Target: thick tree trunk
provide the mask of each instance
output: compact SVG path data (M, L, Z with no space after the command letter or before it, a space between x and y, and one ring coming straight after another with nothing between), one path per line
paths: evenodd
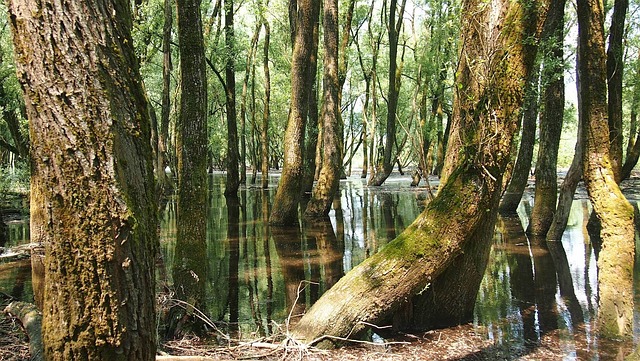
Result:
M181 78L181 93L180 112L176 126L177 173L178 177L176 229L176 252L174 262L174 285L177 299L190 303L193 307L200 308L204 299L204 290L203 283L206 277L202 262L198 255L206 249L208 194L207 167L208 163L207 142L207 84L200 5L200 0L176 0L177 12ZM167 337L173 337L175 333L192 322L199 322L192 314L180 306L175 306L170 315L179 321L174 327L169 327Z
M155 358L156 342L154 261L157 248L156 194L153 179L153 163L150 141L150 119L131 37L132 18L128 1L69 1L60 7L52 3L15 0L8 3L12 29L18 76L23 85L30 124L34 182L32 186L32 233L34 241L43 242L46 248L46 281L42 331L45 360L91 359L96 360L151 360Z
M604 41L604 14L601 1L595 0L579 0L577 5L579 32L579 58L578 69L580 76L580 90L585 129L584 133L585 150L583 158L584 164L584 179L593 208L601 224L602 249L598 257L599 279L599 333L604 336L629 338L633 333L633 275L634 253L634 210L621 192L617 184L609 152L609 132L607 118L607 98Z
M305 217L324 217L328 215L334 197L338 189L340 178L340 170L342 166L341 141L341 133L339 109L339 99L338 94L339 90L338 67L338 5L337 0L325 0L323 9L324 39L324 63L322 120L323 130L323 160L320 175L317 183L313 190L312 198L308 204L305 213Z
M237 122L236 99L235 62L235 53L234 16L234 5L233 0L224 0L225 14L225 41L226 51L225 76L227 135L227 171L225 191L225 195L237 195L238 189L240 185L239 164L239 156Z
M623 39L625 31L625 19L630 0L615 0L614 5L609 34L609 42L606 57L607 90L608 94L607 98L610 150L611 165L617 182L621 182L621 171L623 164L623 103L622 105L624 59L623 58Z
M322 342L328 346L333 337L346 337L358 335L370 323L376 324L385 320L411 297L427 290L470 245L479 241L471 237L494 227L497 202L502 191L502 175L509 161L513 137L518 127L519 110L522 104L522 89L535 52L535 47L523 46L523 37L536 35L536 7L525 7L511 1L494 1L488 4L482 1L468 1L464 3L462 41L465 45L458 70L458 83L456 87L455 106L458 125L464 124L457 133L463 140L460 148L454 149L460 155L438 194L416 221L378 253L358 265L321 297L301 320L293 331L294 337L306 343ZM479 44L492 44L492 49L488 52ZM489 23L490 14L495 14L496 23Z
M309 68L313 37L313 26L319 14L319 2L310 0L299 0L297 10L295 40L293 47L291 86L291 100L289 114L284 142L284 163L278 188L274 201L271 213L270 224L287 225L295 224L298 220L298 207L301 194L301 181L304 174L304 138L306 123L306 118L308 114L308 95L310 87L309 80Z
M535 174L535 193L534 204L527 229L527 233L537 236L543 236L547 234L553 219L556 207L556 198L558 185L557 178L557 161L559 144L563 120L565 98L564 89L564 60L563 56L564 20L565 0L557 0L552 2L543 31L541 43L543 58L542 81L545 87L542 95L543 109L540 124L540 139Z

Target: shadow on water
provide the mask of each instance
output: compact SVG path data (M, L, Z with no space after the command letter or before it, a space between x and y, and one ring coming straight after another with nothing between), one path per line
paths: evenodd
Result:
M194 279L192 271L197 274L203 297L202 311L225 332L237 338L247 339L275 334L295 324L303 312L348 271L381 248L409 225L423 209L427 195L425 189L407 187L408 179L392 179L386 187L368 188L358 176L341 182L341 190L327 221L303 222L298 226L285 228L268 226L268 218L276 180L268 190L251 187L242 188L237 199L223 197L224 176L214 175L210 182L207 245L198 249L176 245L175 204L171 199L164 208L160 233L161 260L158 264L159 295L170 298L183 277ZM595 316L597 309L597 272L595 255L586 230L590 209L586 200L574 201L567 229L561 241L553 242L530 238L524 234L531 205L525 198L519 209L519 217L499 219L488 265L478 293L473 322L474 333L491 340L492 346L480 352L505 355L506 360L526 355L551 342L563 353L558 355L561 359L597 360L617 359L633 345L599 339L595 329ZM0 263L0 291L28 301L32 300L29 261L6 268ZM9 245L28 243L28 224L9 224ZM636 305L640 304L640 271L636 268ZM640 335L640 313L636 311L635 338ZM481 355L472 353L461 359L472 359Z

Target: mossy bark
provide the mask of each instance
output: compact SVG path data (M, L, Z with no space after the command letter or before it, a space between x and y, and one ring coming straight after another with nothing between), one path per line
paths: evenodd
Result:
M338 189L342 164L341 146L342 130L340 123L338 91L339 87L338 76L338 5L336 0L325 0L323 9L324 39L324 47L325 51L324 60L323 93L322 121L323 129L323 160L319 178L317 184L313 189L311 201L306 206L305 217L324 217L328 216L333 199Z
M599 281L599 309L598 313L599 333L605 337L630 338L633 333L633 274L635 237L633 208L621 192L617 184L609 152L609 130L607 118L607 100L604 37L604 13L601 2L597 0L578 1L579 51L578 69L580 78L580 95L582 102L585 150L583 157L584 165L584 178L591 203L601 225L600 236L602 240L602 248L598 257Z
M201 259L206 253L207 219L208 204L207 199L208 180L207 175L208 154L207 149L207 86L200 4L200 0L176 0L176 8L180 57L181 85L180 109L176 125L176 147L178 180L177 191L176 235L176 249L173 273L177 299L187 302L193 307L200 308L204 299L204 282L206 278L206 268ZM172 337L175 332L190 322L198 321L191 316L191 310L175 305L169 314L179 322L173 327L169 326L167 336Z
M563 120L565 98L564 89L564 60L563 56L564 20L564 13L565 1L557 0L552 2L542 34L541 46L543 59L542 82L544 89L542 96L543 106L540 123L540 139L535 174L535 193L534 204L527 229L527 233L537 236L545 236L550 228L556 208L557 182L557 165L558 151Z
M538 26L537 8L510 1L495 1L488 4L482 1L465 1L462 33L464 46L459 67L455 99L458 135L463 140L455 150L459 154L438 194L421 215L407 229L380 251L353 269L324 294L303 317L293 331L293 337L307 343L320 342L328 347L335 338L355 336L367 328L367 324L382 322L412 297L429 289L471 243L479 242L472 236L483 235L494 226L497 205L502 189L502 176L510 159L509 154L517 127L524 81L531 68L535 47L522 46L524 37L537 35ZM479 44L492 44L496 50L487 53ZM492 23L490 14L496 15L497 23Z
M156 194L153 179L153 164L150 140L150 119L131 37L132 20L129 2L116 0L69 1L61 3L14 0L8 2L18 75L23 87L30 124L32 165L36 181L31 188L35 191L31 206L35 239L45 245L45 293L42 331L45 359L52 360L90 359L95 360L153 360L156 351L154 261L157 248Z
M295 26L292 61L291 90L291 100L287 125L284 142L284 162L281 176L271 212L270 223L278 225L291 225L298 222L298 208L301 195L301 181L304 175L304 139L306 123L306 118L308 114L308 96L310 87L309 80L309 68L313 39L313 27L319 15L319 1L302 0L298 2L295 18Z

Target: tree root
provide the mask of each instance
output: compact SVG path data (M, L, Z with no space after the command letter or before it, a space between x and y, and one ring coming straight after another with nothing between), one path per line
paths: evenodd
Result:
M17 301L13 301L4 310L5 313L11 315L16 318L21 322L29 340L30 361L40 361L44 360L43 355L43 346L41 330L42 316L40 312L34 304Z

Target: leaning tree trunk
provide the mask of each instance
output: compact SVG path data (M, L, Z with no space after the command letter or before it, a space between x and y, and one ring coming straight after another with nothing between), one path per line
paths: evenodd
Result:
M568 222L575 192L578 184L582 179L583 171L584 138L583 133L585 127L583 123L584 119L580 91L577 92L578 100L578 124L577 137L573 159L569 169L559 189L558 199L555 214L546 236L546 241L560 241ZM576 80L577 90L580 90L580 73L576 73ZM577 59L576 67L579 62L579 54Z
M598 258L599 280L599 305L598 318L600 334L609 337L631 338L633 334L633 297L634 233L634 209L626 199L617 185L609 152L609 130L607 118L607 100L604 37L604 12L600 0L578 0L577 5L579 36L579 58L578 69L580 76L580 93L582 104L585 150L583 157L584 165L584 179L593 208L601 225L602 248Z
M339 109L338 52L338 5L337 0L325 0L323 9L324 39L324 47L325 51L324 62L322 124L324 129L323 133L323 158L321 172L317 183L313 190L312 197L307 206L305 213L305 217L323 217L328 215L334 197L338 189L340 177L340 170L342 165L341 140L341 133Z
M291 101L284 143L284 163L281 177L271 212L270 223L280 225L290 225L298 222L298 207L301 195L301 181L304 174L304 138L308 105L308 93L310 88L309 79L309 60L311 55L313 36L313 26L319 14L319 2L310 0L300 0L297 7L295 39L293 46L293 54L291 82Z
M31 205L36 220L32 225L32 235L46 246L45 271L46 277L42 332L46 360L90 359L95 360L152 360L156 357L154 261L158 242L149 113L131 37L132 18L128 1L69 0L62 5L49 1L39 2L16 0L8 1L18 75L23 87L30 125L33 185L36 197Z
M457 133L463 140L455 151L461 156L438 194L416 221L378 253L354 268L323 296L300 321L293 331L294 337L307 343L329 341L334 337L346 337L359 334L370 323L376 324L387 318L409 298L428 289L469 246L476 242L471 236L494 224L496 213L489 210L496 208L502 189L502 175L509 161L513 137L518 127L518 115L522 102L522 90L536 48L523 45L523 38L535 35L522 28L526 18L528 25L537 24L533 7L525 8L522 4L511 1L465 1L463 9L462 52L455 98L456 124L464 126ZM492 48L488 51L480 45L490 44Z
M501 214L516 213L516 212L528 183L533 157L535 142L535 135L537 127L539 87L539 64L536 64L533 72L532 71L526 84L524 105L523 110L521 137L517 158L507 187L499 206L499 210Z

